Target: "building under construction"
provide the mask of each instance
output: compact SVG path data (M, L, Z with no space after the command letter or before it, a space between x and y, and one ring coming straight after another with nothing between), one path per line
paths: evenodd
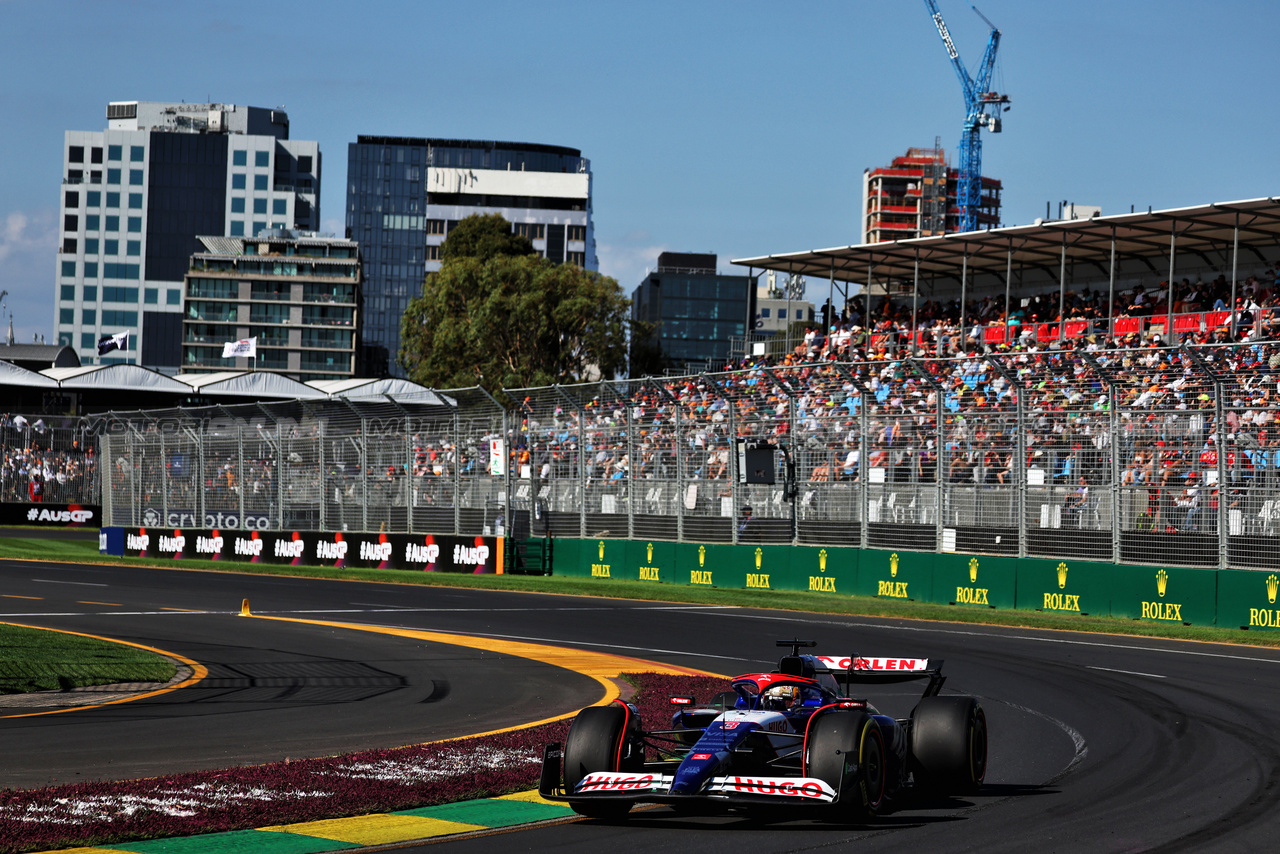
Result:
M861 240L863 244L932 236L959 231L959 210L956 196L959 180L959 170L948 166L943 148L909 148L905 156L895 157L889 167L864 170ZM982 176L977 222L979 228L998 227L1000 223L1001 181Z

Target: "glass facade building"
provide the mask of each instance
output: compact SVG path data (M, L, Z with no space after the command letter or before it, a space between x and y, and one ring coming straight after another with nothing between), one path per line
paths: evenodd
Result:
M426 274L439 269L440 248L452 226L471 214L501 214L548 259L598 270L593 229L590 162L577 149L528 143L370 136L361 136L348 149L346 236L360 243L364 265L365 303L362 338L365 349L365 370L372 375L403 376L398 360L401 318L410 299L420 294Z
M302 382L355 377L361 295L360 261L357 245L351 241L290 232L267 232L257 237L200 237L203 250L191 256L185 282L182 348L183 373L241 370L251 368L285 374ZM224 343L256 337L256 358L221 358Z
M648 274L632 295L632 318L657 325L656 340L669 367L696 372L710 368L719 369L729 356L732 338L742 339L751 328L755 312L755 281L747 275L723 275L716 272L717 255L711 254L661 253L656 270Z
M55 288L55 327L58 343L75 348L83 364L124 362L176 369L181 361L183 279L199 234L251 236L270 228L319 229L320 155L317 142L288 140L289 122L284 111L214 103L195 104L129 101L108 104L106 131L66 131L64 143L60 227ZM95 344L100 336L129 331L129 349L98 358Z

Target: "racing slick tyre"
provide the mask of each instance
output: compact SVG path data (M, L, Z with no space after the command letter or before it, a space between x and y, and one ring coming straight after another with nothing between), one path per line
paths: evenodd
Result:
M640 738L640 719L631 707L616 702L606 706L590 707L582 710L571 724L564 751L564 780L566 792L572 794L581 780L588 774L603 771L639 771L643 769L644 749ZM617 819L626 815L633 805L632 801L610 799L590 802L570 802L571 809L582 815L602 819Z
M940 794L971 794L979 789L985 777L987 758L987 726L984 712L975 698L959 696L937 696L923 698L912 712L910 749L913 759L913 774L916 785L923 790Z
M888 756L882 731L876 721L865 713L835 711L822 714L810 722L805 744L805 775L823 780L839 793L837 804L837 819L852 823L863 822L872 819L882 806L886 795L888 776L887 772Z

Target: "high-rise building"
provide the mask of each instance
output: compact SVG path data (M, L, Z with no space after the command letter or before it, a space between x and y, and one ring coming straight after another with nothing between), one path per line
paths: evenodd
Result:
M577 149L528 143L370 136L361 135L348 149L346 236L359 242L364 265L365 309L362 333L366 370L375 375L404 375L398 364L401 319L410 299L420 295L426 273L439 269L441 247L452 225L473 214L500 214L543 255L556 263L573 263L590 270L598 270L592 219L591 163Z
M296 232L266 230L256 237L199 237L203 250L192 255L185 283L182 358L183 373L254 369L285 374L301 381L350 378L356 375L361 287L359 252L353 241ZM224 343L254 338L255 356L222 358Z
M756 291L755 280L749 275L724 275L717 272L717 256L713 254L663 252L659 255L657 269L649 273L632 294L632 318L656 325L656 340L665 363L672 368L697 371L715 367L729 357L733 339L743 339L754 326Z
M861 243L873 243L952 233L958 230L958 210L955 199L960 172L948 166L943 149L936 148L909 148L905 156L895 157L889 167L864 170ZM996 227L1000 224L1001 182L997 179L981 177L981 200L977 216L980 227Z
M289 119L285 111L216 103L195 104L132 101L107 104L107 130L65 132L55 318L58 343L74 347L85 364L124 362L176 369L181 361L181 323L183 279L198 235L251 236L270 228L318 229L321 163L318 142L289 140ZM99 359L95 345L100 336L129 331L129 349Z

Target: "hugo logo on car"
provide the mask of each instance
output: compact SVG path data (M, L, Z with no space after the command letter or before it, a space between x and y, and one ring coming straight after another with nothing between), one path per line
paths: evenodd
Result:
M821 780L812 778L793 778L727 776L711 786L711 791L724 791L758 795L806 798L830 803L835 800L836 792L829 784Z
M645 774L639 775L611 772L596 772L585 776L577 787L576 792L617 791L634 791L664 788L670 784L671 778L658 774Z

